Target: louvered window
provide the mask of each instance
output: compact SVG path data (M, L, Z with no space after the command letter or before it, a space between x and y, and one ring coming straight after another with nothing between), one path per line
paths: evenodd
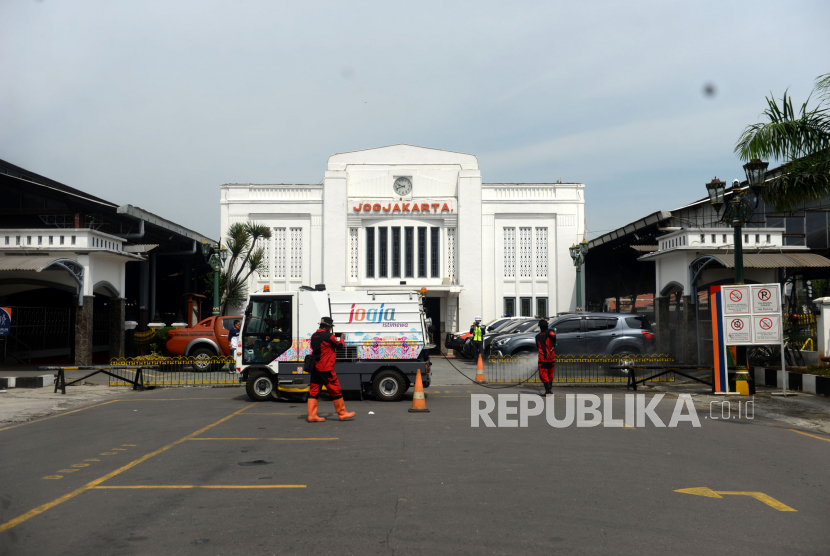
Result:
M283 228L275 228L274 233L275 242L274 245L274 278L285 278L286 274L286 228L282 227Z
M349 228L350 262L350 279L354 280L358 280L358 255L359 251L358 228Z
M532 256L532 228L528 227L523 227L519 229L519 259L520 277L532 277L532 272L531 258Z
M536 228L536 245L535 258L536 256L535 273L537 278L543 278L548 276L548 228L544 227Z
M515 277L516 254L515 241L515 228L511 227L503 227L504 251L504 277L509 278Z
M456 270L455 261L455 246L456 228L447 228L446 232L447 246L447 276L450 280L451 283L455 283Z
M290 228L291 247L290 262L291 278L302 278L302 266L303 260L302 256L303 232L302 228L297 227L295 228Z

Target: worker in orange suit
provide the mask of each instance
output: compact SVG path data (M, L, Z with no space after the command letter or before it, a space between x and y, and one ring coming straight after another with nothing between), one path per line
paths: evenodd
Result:
M315 364L311 373L308 403L308 422L321 422L326 420L317 415L318 407L318 396L323 385L333 400L334 406L341 421L350 420L355 417L355 413L346 411L340 384L334 369L336 358L336 348L345 346L344 339L336 338L332 331L334 325L331 317L322 317L318 330L311 337L311 345L312 355L315 360Z
M545 388L545 395L552 394L552 383L554 378L556 335L555 331L548 329L548 324L547 320L543 319L539 321L540 332L535 338L536 345L538 350L538 368L539 378Z

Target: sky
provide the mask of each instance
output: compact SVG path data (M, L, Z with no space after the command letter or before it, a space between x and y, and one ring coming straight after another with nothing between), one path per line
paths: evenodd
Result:
M705 196L704 184L716 176L727 181L744 175L733 148L744 126L759 121L768 95L789 91L797 103L806 100L816 77L830 71L830 3L823 1L540 1L282 2L274 0L122 1L1 0L0 15L0 158L118 204L132 204L218 239L221 183L320 183L330 154L402 143L475 154L485 183L584 182L589 239L656 211L673 209Z

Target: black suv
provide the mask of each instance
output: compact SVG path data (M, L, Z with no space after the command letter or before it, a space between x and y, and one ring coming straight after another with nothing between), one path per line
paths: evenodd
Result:
M641 315L616 313L581 313L561 316L549 321L549 327L555 329L557 336L556 355L579 354L630 354L651 353L655 352L655 336L646 317ZM489 345L489 354L497 356L536 352L535 335L539 333L538 322L520 334L500 335L493 338Z
M486 332L483 337L482 356L487 356L490 343L493 339L502 335L510 335L520 333L525 331L535 323L538 323L538 319L520 318L515 318L510 320L507 324L503 325L497 330ZM471 336L465 342L462 348L462 355L466 358L472 358L473 350Z

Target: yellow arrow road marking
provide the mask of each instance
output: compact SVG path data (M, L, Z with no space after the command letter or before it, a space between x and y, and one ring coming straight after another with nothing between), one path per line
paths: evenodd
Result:
M677 492L713 498L722 498L722 495L733 495L748 496L760 501L769 506L774 508L779 511L790 511L795 512L798 511L761 492L741 491L714 491L706 487L691 488L674 490Z

